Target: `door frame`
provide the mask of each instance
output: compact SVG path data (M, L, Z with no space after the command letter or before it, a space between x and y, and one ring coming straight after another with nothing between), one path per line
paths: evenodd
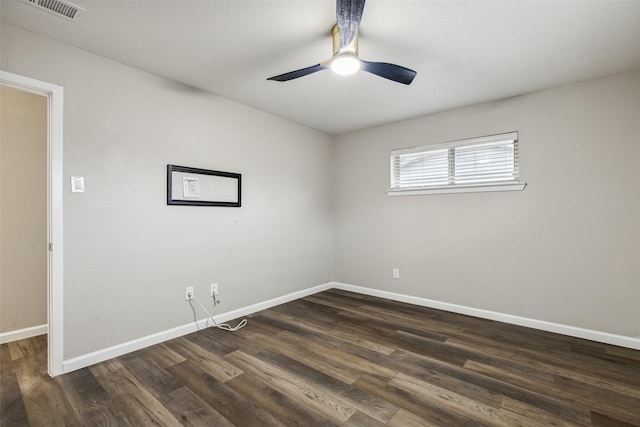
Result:
M64 373L63 358L63 283L64 278L63 271L63 87L53 84L0 70L0 84L31 93L47 97L47 232L48 246L47 269L48 330L48 375L55 376Z

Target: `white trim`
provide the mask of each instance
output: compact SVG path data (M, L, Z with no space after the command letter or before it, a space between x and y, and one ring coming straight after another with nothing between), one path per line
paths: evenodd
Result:
M524 189L527 183L514 182L516 183L498 183L492 184L486 183L473 185L473 184L435 186L427 188L406 189L396 190L387 190L387 196L405 196L414 195L437 194L458 193L481 192L512 191L520 191Z
M269 300L227 312L213 317L217 323L222 323L320 292L334 288L421 306L503 322L590 340L640 350L640 338L628 337L527 318L427 299L384 291L337 282L329 282ZM70 372L162 342L204 329L207 322L206 318L200 320L90 353L70 359L64 361L64 373Z
M640 350L640 338L620 335L561 324L496 312L423 298L411 296L342 283L334 282L332 287L339 289L358 293L431 308L507 323L584 339L633 349Z
M320 292L333 288L333 283L329 282L282 296L269 300L231 311L214 317L217 323L227 322L227 321L252 314L263 310L308 296ZM206 323L206 318L202 321Z
M47 324L40 325L7 332L0 333L0 344L3 344L19 340L33 337L45 334L47 334L48 328Z
M48 241L50 249L48 260L48 372L52 377L63 373L63 282L64 278L63 271L63 87L53 84L10 73L0 70L0 84L47 97L48 107L48 132L47 139L48 172L47 225Z
M64 361L64 373L70 372L79 369L150 346L156 344L204 329L208 320L205 318L197 321L123 343L70 359ZM326 283L282 296L217 315L213 317L217 323L222 323L245 316L282 304L333 288L333 283Z

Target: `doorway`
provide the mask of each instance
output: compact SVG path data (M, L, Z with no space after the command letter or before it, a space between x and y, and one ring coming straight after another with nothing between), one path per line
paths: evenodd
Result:
M46 187L47 199L46 242L48 249L46 274L47 278L47 296L48 372L52 377L64 373L63 360L63 231L62 224L63 212L62 208L63 198L63 140L62 136L63 124L63 88L57 85L6 72L0 70L0 85L34 94L44 96L46 100L47 129L46 133L47 143L47 153L46 157L47 167L47 183Z

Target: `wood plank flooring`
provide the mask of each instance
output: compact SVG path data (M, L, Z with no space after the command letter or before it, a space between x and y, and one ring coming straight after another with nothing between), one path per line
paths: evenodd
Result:
M0 426L354 426L640 426L640 352L539 331L336 290L330 290L251 315L248 326L235 333L210 328L52 379L46 375L46 336L0 345Z

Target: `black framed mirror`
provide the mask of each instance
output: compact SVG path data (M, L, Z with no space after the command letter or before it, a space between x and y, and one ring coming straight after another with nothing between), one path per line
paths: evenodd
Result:
M241 207L241 174L173 165L168 164L167 169L167 205L206 206Z

